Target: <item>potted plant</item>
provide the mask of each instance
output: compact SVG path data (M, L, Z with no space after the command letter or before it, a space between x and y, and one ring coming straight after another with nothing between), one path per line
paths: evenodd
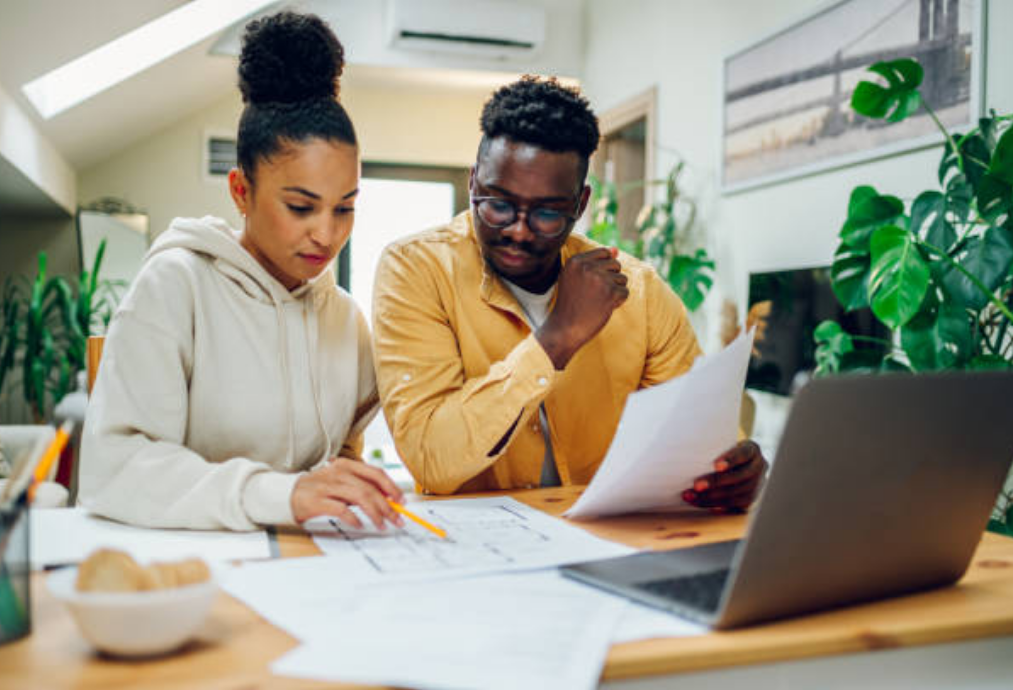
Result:
M903 59L873 64L869 70L883 78L885 83L862 81L853 92L852 108L862 115L898 123L923 108L938 127L945 142L938 170L939 188L922 191L908 205L898 197L881 193L869 185L853 189L831 269L833 292L847 311L867 307L890 331L892 337L881 342L884 354L854 347L859 337L848 334L834 321L825 321L816 328L818 374L859 369L897 369L917 372L944 369L1013 369L1013 125L1013 115L998 115L993 111L968 133L950 134L918 92L924 71L914 59ZM1013 534L1013 496L1001 496L990 528Z
M8 280L4 285L0 307L3 323L3 333L0 337L0 391L10 375L20 375L20 388L34 420L39 423L47 419L54 405L70 390L78 372L84 368L87 338L109 322L115 307L120 281L99 280L99 274L105 249L104 240L98 249L92 266L81 271L74 286L60 276L47 276L47 255L40 251L37 272L33 280Z
M684 172L685 162L678 162L664 179L650 181L645 184L660 186L664 189L664 197L657 203L645 205L638 214L635 228L636 242L624 238L616 220L618 205L618 191L615 184L610 182L603 183L592 175L590 181L593 193L592 203L593 215L588 237L603 244L616 247L652 265L682 299L688 310L693 311L700 307L713 283L714 261L709 257L705 249L692 246L692 233L696 218L696 204L683 193L678 181ZM646 183L638 182L633 185L641 186Z

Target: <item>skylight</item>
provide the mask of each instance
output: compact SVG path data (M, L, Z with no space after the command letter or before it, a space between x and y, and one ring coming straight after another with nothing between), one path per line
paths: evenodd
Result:
M194 0L24 85L23 92L43 118L48 119L141 72L264 8L278 0Z

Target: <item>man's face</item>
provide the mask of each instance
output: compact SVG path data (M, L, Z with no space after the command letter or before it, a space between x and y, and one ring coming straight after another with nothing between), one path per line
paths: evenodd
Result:
M567 217L561 232L553 237L539 232L539 224L530 222L532 210L543 209L577 219L586 205L590 189L583 185L583 168L580 156L575 152L551 152L533 145L514 142L502 136L490 141L472 171L470 184L472 197L496 197L496 205L504 206L499 200L512 203L520 212L513 224L497 228L485 222L473 203L472 208L475 225L484 259L496 273L528 291L542 293L555 282L560 265L559 258L560 251L573 227L574 222Z

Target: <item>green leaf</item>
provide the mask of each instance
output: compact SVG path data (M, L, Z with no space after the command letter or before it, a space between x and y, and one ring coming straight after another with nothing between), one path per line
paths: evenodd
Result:
M845 310L849 311L868 306L867 279L871 261L869 252L854 249L842 243L835 253L831 271L832 290Z
M837 372L841 370L842 361L846 355L854 351L853 339L836 321L826 320L817 325L813 332L813 337L816 344L815 358L817 366L814 374L818 376Z
M1013 258L1013 242L1008 232L996 227L989 227L982 236L968 239L961 252L954 259L961 267L984 284L990 293L995 291L1009 275ZM989 300L989 295L985 293L960 271L951 265L943 265L941 275L943 284L948 293L963 304L975 310L981 310Z
M966 176L959 174L950 179L946 187L946 206L950 221L961 223L966 222L970 216L971 202L974 197L974 189L968 182Z
M1013 185L1013 127L1009 127L1000 138L997 144L988 169L990 175L1004 182L1009 185Z
M850 216L855 214L861 204L870 199L879 195L873 186L864 185L854 188L849 199L848 214Z
M866 188L859 187L853 192L849 205L849 216L840 232L841 240L853 248L865 251L868 250L869 236L880 227L896 223L904 215L904 204L899 198L886 195L869 195Z
M996 519L990 519L987 525L987 530L991 532L1007 536L1013 533L1006 523Z
M870 240L872 266L869 278L870 304L875 315L890 328L899 328L915 316L919 310L928 288L930 275L928 266L919 252L912 234L900 227L888 226L877 229Z
M917 62L908 58L886 62L878 62L869 67L869 71L879 74L886 80L887 86L865 81L860 82L853 93L851 104L855 111L868 117L880 119L885 117L889 122L900 122L918 110L922 100L917 89L923 79L923 70Z
M707 293L713 284L713 279L707 272L713 270L715 265L713 261L709 259L704 249L699 249L692 255L677 255L672 257L669 267L667 279L670 286L682 299L688 310L693 311L703 303Z
M948 249L956 240L957 234L954 228L946 219L946 199L942 193L934 191L926 191L919 195L912 204L911 213L910 230L931 244L944 250Z
M911 373L913 370L909 365L896 359L892 353L884 356L879 369L884 372L896 372Z
M989 162L991 154L985 141L980 134L975 134L966 138L960 145L961 152L964 164L964 172L970 185L976 190L982 178L989 170Z
M1013 186L988 172L982 179L977 189L977 194L976 198L978 210L982 218L991 223L1002 224L1013 209Z
M928 371L951 368L966 360L975 344L970 317L966 310L949 301L941 304L929 293L922 310L901 329L901 344L915 370L920 371Z
M987 354L975 356L968 364L967 368L973 370L1002 370L1013 369L1013 363L997 355Z

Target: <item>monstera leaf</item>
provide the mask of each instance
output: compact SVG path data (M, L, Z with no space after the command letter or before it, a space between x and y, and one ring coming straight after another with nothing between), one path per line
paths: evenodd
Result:
M1013 240L1008 232L1000 228L990 226L981 237L973 237L963 244L963 250L954 258L958 264L983 285L977 285L963 272L949 264L942 267L940 276L947 293L969 307L978 311L986 305L992 292L996 290L1009 275L1013 261Z
M848 217L839 234L843 242L857 250L868 251L869 238L875 230L886 225L897 224L904 215L904 203L896 197L878 194L874 188L867 186L857 188L853 191L849 202Z
M946 198L942 193L935 191L926 191L919 195L912 204L911 212L910 231L931 244L944 250L952 246L957 238L957 233L952 224L946 218Z
M940 304L933 294L929 293L922 310L901 329L901 344L912 366L918 371L927 371L950 368L968 359L974 344L974 338L969 314L967 310L949 301Z
M713 278L707 273L715 268L715 263L709 259L704 249L699 249L692 255L677 255L672 258L669 268L668 281L673 290L680 296L689 310L693 311L702 304L708 291L713 283Z
M851 105L856 112L871 118L885 118L891 122L900 122L918 110L921 104L921 97L917 89L923 78L923 68L914 60L906 58L887 62L877 62L867 69L885 78L887 86L875 83L863 81L858 84L852 96Z
M870 242L871 252L871 269L868 286L872 311L881 321L891 328L900 328L918 313L929 285L930 275L929 268L918 249L913 234L897 226L886 226L874 231Z
M977 189L977 201L979 212L988 222L1001 223L1008 220L1013 210L1013 128L1009 128L1002 136L997 144L988 170Z
M866 286L871 260L869 252L854 249L847 245L842 243L835 253L831 271L831 288L846 311L850 311L868 306L868 295Z
M817 345L815 356L817 366L816 375L836 372L840 370L842 361L847 354L854 351L853 338L836 322L829 319L820 323L814 330L813 335Z

